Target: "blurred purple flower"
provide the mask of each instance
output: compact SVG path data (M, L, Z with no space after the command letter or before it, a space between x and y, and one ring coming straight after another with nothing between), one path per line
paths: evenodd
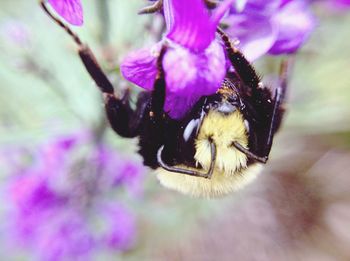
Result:
M107 204L110 193L122 186L133 191L135 185L139 190L143 175L142 165L123 158L104 144L94 145L94 150L82 156L79 145L94 141L88 133L84 132L79 134L61 137L41 147L34 155L34 161L25 168L21 167L21 174L17 170L13 171L12 179L9 185L9 200L13 206L13 212L9 213L9 219L12 224L9 232L14 236L14 243L29 248L38 255L40 260L88 260L91 254L99 249L106 248L119 251L126 251L134 245L136 236L135 220L133 216L117 202L113 201ZM94 226L96 219L106 227L102 232L97 230Z
M10 202L13 202L16 210L14 217L10 217L15 220L14 229L14 234L19 238L17 238L22 244L32 240L36 241L37 237L38 221L43 220L50 217L48 209L53 209L66 203L66 199L53 192L49 186L47 180L45 180L41 177L37 175L30 175L30 173L24 173L26 174L15 178L10 185Z
M48 0L48 1L55 11L63 18L69 23L73 25L80 26L83 24L83 12L82 5L80 0Z
M350 0L326 0L326 6L327 6L332 9L334 9L338 11L344 10L348 10L350 7Z
M220 43L215 37L216 28L221 18L231 5L234 0L225 0L221 4L210 16L202 0L164 0L164 15L167 28L167 32L161 42L148 49L142 49L127 56L121 64L121 70L124 77L128 80L148 90L151 90L157 73L156 60L161 46L165 41L169 47L164 57L163 64L166 76L166 97L164 109L173 118L182 118L185 114L201 96L208 95L216 92L219 87L226 73L224 49Z
M350 7L350 0L334 0L334 1L336 5Z
M43 219L35 226L42 226L42 222L47 222L42 231L37 231L39 232L37 244L37 251L42 261L78 260L76 259L86 260L90 259L89 255L97 246L93 235L83 215L71 209L67 210L60 209L62 210L53 212L49 221Z
M270 1L256 0L248 0L239 8L235 7L231 8L228 16L224 18L224 23L230 27L226 30L230 36L239 40L241 50L249 60L254 60L267 53L275 55L293 53L299 49L309 36L315 26L315 19L309 9L307 2L302 0L274 0Z
M278 34L274 44L269 51L270 54L295 53L305 42L313 30L316 24L315 19L312 14L306 2L301 0L284 0L280 7L280 11L276 13L272 19L272 21L275 27L278 28Z
M10 44L21 48L25 48L30 47L31 43L31 36L30 31L26 24L20 21L12 20L7 20L7 21L1 24L0 32L3 39Z
M96 154L94 158L95 163L99 166L104 175L109 186L116 187L124 187L130 195L137 197L141 196L143 193L143 181L145 172L145 168L142 164L126 158L121 158L120 155L113 150L105 146L101 146L96 150Z
M111 249L126 251L130 249L135 243L136 233L136 229L134 217L125 209L119 205L114 203L114 204L105 205L103 209L99 213L99 218L103 219L103 223L105 226L105 230L102 237L100 239L102 245L106 246Z
M118 175L120 176L116 178L116 184L123 184L128 190L131 194L135 196L139 196L143 194L143 188L141 180L143 179L144 169L133 162L131 161L126 161L123 165L120 171L121 175Z

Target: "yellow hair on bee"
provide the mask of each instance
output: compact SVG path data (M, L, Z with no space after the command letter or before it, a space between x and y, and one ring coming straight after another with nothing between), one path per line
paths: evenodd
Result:
M195 159L205 169L209 169L211 161L211 154L209 138L212 139L216 146L217 150L216 163L216 167L228 175L232 174L242 167L246 167L247 158L245 154L239 151L232 146L233 140L238 142L245 147L248 145L248 137L244 122L243 116L240 112L236 111L228 115L214 111L210 111L204 119L195 143L196 148Z
M248 144L248 137L244 122L244 118L240 112L236 111L227 115L213 110L209 112L204 119L195 142L196 153L194 157L197 163L203 167L203 172L207 171L210 167L211 161L210 139L215 143L217 152L215 165L212 177L209 179L172 172L159 168L156 171L160 183L166 187L197 197L215 197L224 195L243 187L255 178L262 168L261 164L255 164L247 167L247 156L232 146L232 142L235 141L246 147ZM178 168L192 169L187 166L179 165Z

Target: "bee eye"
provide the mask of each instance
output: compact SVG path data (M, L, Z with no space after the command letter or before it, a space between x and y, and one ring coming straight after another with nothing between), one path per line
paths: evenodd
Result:
M222 113L227 114L234 112L237 108L234 104L227 102L220 104L220 106L218 106L217 110Z

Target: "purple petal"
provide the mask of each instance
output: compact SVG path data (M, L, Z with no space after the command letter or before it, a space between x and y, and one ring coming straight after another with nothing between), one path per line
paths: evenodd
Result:
M42 230L38 229L39 235L37 245L36 247L41 258L41 260L53 261L68 260L89 260L89 255L95 246L94 239L90 231L86 221L86 217L74 210L66 209L61 209L61 212L57 211L47 220L40 220L37 225L38 227L42 226L39 222L43 222L46 224ZM47 223L51 223L48 226Z
M3 22L1 26L0 27L0 32L1 38L2 38L10 43L23 48L29 47L31 44L31 33L29 29L26 24L20 21L12 20L8 20L4 22Z
M143 182L142 182L144 178L145 170L143 166L137 162L128 160L124 160L122 166L120 166L119 171L119 175L115 181L116 183L123 184L127 189L130 194L136 197L140 197L143 193Z
M350 7L350 0L327 0L329 1L324 1L324 7L336 11L348 11L348 10Z
M234 4L234 7L237 12L241 12L245 9L246 3L247 5L248 0L236 0Z
M238 14L243 13L248 16L259 17L264 17L268 18L269 17L276 12L280 6L282 0L272 0L268 1L264 0L248 0L245 4L243 11L241 10L237 10L237 6L235 6L230 10L230 14Z
M350 0L335 0L333 1L336 6L343 7L341 6L346 7L350 7Z
M82 5L80 0L48 0L48 1L56 12L69 23L73 25L80 26L83 24L83 12Z
M289 53L296 51L305 41L314 27L315 22L305 2L300 0L276 0L272 1L254 0L248 0L243 11L232 8L228 17L224 20L230 26L227 31L232 38L237 38L240 42L240 46L238 46L249 60L253 60L266 53L274 54Z
M164 58L163 64L166 75L167 90L165 106L165 110L173 118L181 118L193 105L201 96L208 95L215 93L219 87L226 73L225 62L225 55L222 46L215 40L203 53L193 53L187 49L179 46L168 50Z
M275 28L278 28L279 32L275 43L269 51L270 54L292 53L296 51L305 41L308 37L315 26L315 20L311 13L308 9L306 5L303 1L291 1L283 6L283 7L272 19Z
M282 0L281 3L280 7L281 6L282 7L287 4L294 1L295 0Z
M231 38L239 40L238 48L242 51L247 59L251 61L255 60L261 56L267 53L273 45L277 37L278 33L277 29L273 27L268 17L257 15L251 15L244 13L241 14L237 14L231 15L225 18L225 22L231 26L227 30L227 32Z
M219 23L221 19L224 15L230 8L230 7L233 3L234 2L238 2L235 0L224 0L215 11L213 14L211 18L212 22L215 26L216 27ZM244 1L243 5L247 4Z
M106 205L99 211L99 215L102 220L103 224L106 224L105 229L102 233L103 234L101 239L103 244L109 247L116 250L121 250L125 251L130 249L135 243L136 237L136 229L135 220L134 216L125 209L118 204L114 203L113 205Z
M11 221L14 228L14 240L21 244L22 243L30 242L33 238L38 236L38 229L40 229L40 223L47 218L53 210L55 211L59 209L64 208L67 202L67 199L57 193L51 188L46 180L34 173L27 172L24 176L16 177L11 183L9 189L9 201L13 203L15 208L12 214L15 218Z
M184 47L197 52L203 51L213 40L215 36L216 25L211 20L208 12L202 0L164 0L164 14L168 30L167 38Z
M39 209L44 209L50 207L60 206L66 202L66 199L53 191L49 186L48 181L37 175L29 175L32 173L28 173L24 176L16 177L16 178L11 185L10 192L11 198L18 207L28 214L35 211Z
M271 17L278 9L281 4L281 0L266 1L264 0L249 0L245 2L244 10L239 10L235 7L231 8L229 17L228 15L223 22L229 25L227 32L231 38L239 40L240 44L238 47L244 54L248 60L254 60L267 53L274 43L276 39L278 32L271 22Z
M159 44L151 48L145 48L131 53L126 57L125 57L120 66L121 72L124 78L133 83L147 90L152 90L153 88L154 82L157 72L156 62L158 54L160 50L160 46Z
M118 153L113 149L104 145L99 147L95 156L92 160L93 164L99 166L101 176L103 173L103 181L101 185L103 190L107 187L117 187L124 186L127 190L132 196L138 197L142 196L143 192L143 181L145 172L145 168L141 163L135 160L128 159L124 157Z
M61 175L65 172L67 164L69 163L69 156L74 150L77 146L79 142L84 137L85 133L79 133L61 136L53 136L51 140L39 148L41 156L39 163L40 163L39 170L45 177L50 176L50 180L53 182L57 182L56 178L61 179Z

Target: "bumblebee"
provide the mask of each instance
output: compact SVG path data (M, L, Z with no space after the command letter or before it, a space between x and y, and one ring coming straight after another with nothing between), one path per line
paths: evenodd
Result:
M252 66L243 55L231 42L229 38L222 29L218 28L217 33L225 46L226 54L234 69L234 72L228 72L221 86L215 94L201 97L182 119L177 120L170 118L163 108L166 95L165 73L162 66L162 60L168 46L164 44L157 58L158 73L155 80L153 91L144 91L139 94L136 104L136 110L131 107L128 93L119 98L115 93L113 86L101 69L92 52L67 25L51 14L42 0L41 4L46 13L72 37L78 46L78 53L86 69L102 93L107 117L111 127L120 136L126 138L139 138L139 154L143 157L144 165L154 169L161 184L167 187L193 196L204 197L214 197L224 195L243 187L255 178L268 159L275 133L279 129L284 112L283 106L287 83L288 63L282 63L279 85L275 90L273 96L270 89L264 85Z

